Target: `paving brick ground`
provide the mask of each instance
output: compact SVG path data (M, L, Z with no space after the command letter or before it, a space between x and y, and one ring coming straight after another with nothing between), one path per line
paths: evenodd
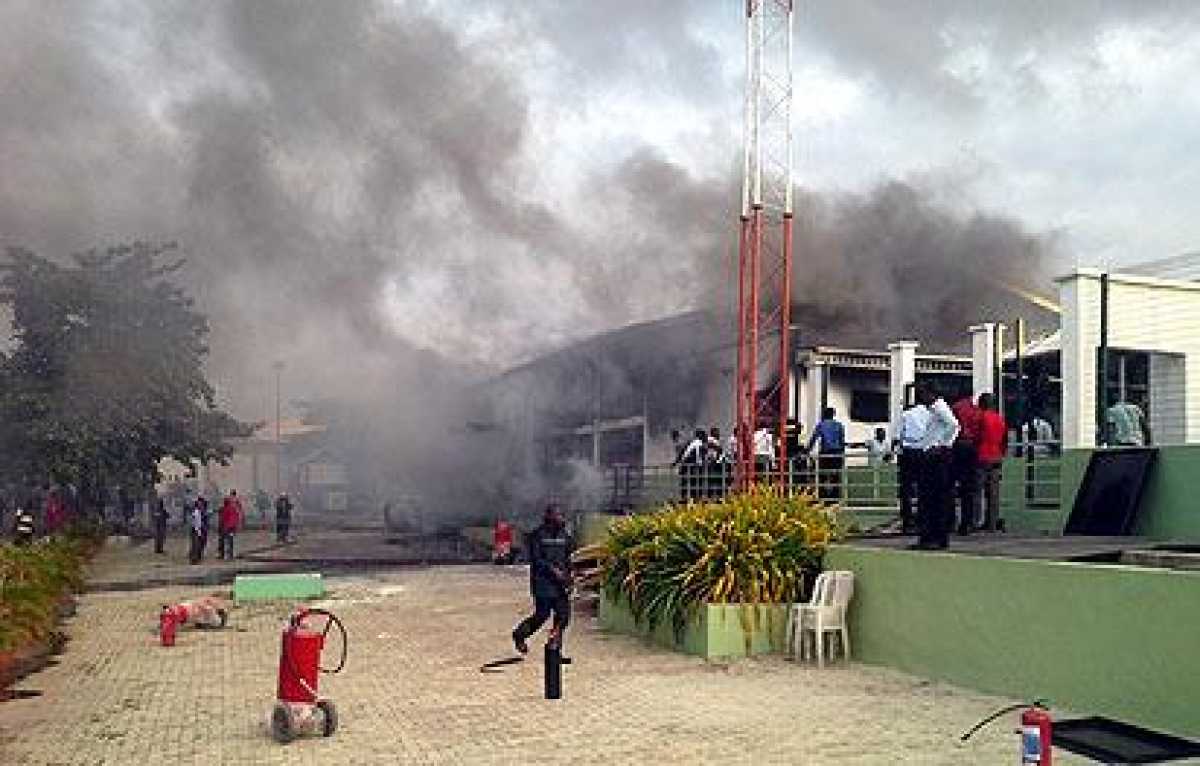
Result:
M153 633L158 604L204 591L185 587L85 595L68 630L72 639L58 664L26 679L20 687L44 692L40 698L0 703L0 764L213 764L611 764L615 763L892 764L1010 764L1016 761L1016 738L1008 724L995 726L964 747L955 740L964 727L1007 701L856 664L819 670L775 658L718 665L648 647L638 640L598 632L583 615L568 639L576 664L566 670L564 701L542 700L540 662L530 661L498 674L479 673L481 662L511 653L507 632L527 606L521 570L481 566L436 568L333 579L329 606L341 616L352 634L347 672L323 679L323 688L339 705L343 725L335 738L303 740L284 747L270 740L265 722L273 696L279 630L290 607L284 604L239 606L231 614L231 628L216 632L183 631L175 648L160 648ZM1056 763L1083 763L1063 756Z
M239 533L235 539L235 560L221 560L216 558L216 536L212 536L202 561L194 566L188 562L188 539L184 533L173 530L166 540L163 554L154 554L152 539L131 540L122 537L110 538L89 567L89 587L101 589L136 588L149 582L177 580L193 577L254 569L258 565L246 559L246 554L253 552L265 553L277 548L273 533L260 530L249 530Z

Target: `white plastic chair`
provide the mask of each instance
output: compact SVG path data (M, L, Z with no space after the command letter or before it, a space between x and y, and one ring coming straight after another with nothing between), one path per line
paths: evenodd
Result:
M788 624L788 642L793 656L804 660L809 656L807 634L812 634L816 657L819 667L824 665L824 639L826 633L839 632L843 657L849 661L851 654L850 642L846 617L848 606L853 596L854 576L851 571L826 571L817 576L809 604L794 604L790 612Z

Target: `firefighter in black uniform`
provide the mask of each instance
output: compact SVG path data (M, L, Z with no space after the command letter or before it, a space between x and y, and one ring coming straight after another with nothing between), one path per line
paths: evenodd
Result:
M527 544L530 567L530 588L534 603L534 612L514 628L512 636L516 649L523 654L528 652L527 639L540 629L552 613L555 636L560 644L570 618L571 556L574 551L574 542L568 532L562 511L556 504L550 504L545 511L542 524L528 535Z

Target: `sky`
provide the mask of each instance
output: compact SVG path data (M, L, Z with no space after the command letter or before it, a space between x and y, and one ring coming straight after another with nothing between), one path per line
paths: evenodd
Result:
M272 358L287 357L297 383L316 391L390 387L429 366L429 353L471 370L497 370L594 332L731 299L742 119L743 0L398 0L315 2L9 0L0 9L0 244L57 255L137 238L177 241L188 258L191 285L213 318L213 366L220 388L244 410L265 410ZM969 258L999 230L1028 286L1052 296L1051 277L1075 265L1111 266L1172 255L1200 246L1200 223L1187 201L1200 176L1193 135L1200 116L1200 5L1162 0L950 1L830 0L797 3L795 62L798 220L835 254L874 237L862 214L897 209L937 221L895 249L895 213L884 244L861 245L845 258L797 259L804 296L832 281L838 300L892 301L895 266L858 293L875 257L903 263L931 248L942 254L921 268Z

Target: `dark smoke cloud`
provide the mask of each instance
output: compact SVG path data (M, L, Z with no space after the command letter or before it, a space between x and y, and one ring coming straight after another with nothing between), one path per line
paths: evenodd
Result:
M1011 218L980 212L962 216L933 202L930 195L915 185L892 180L867 193L835 196L799 194L795 240L794 295L797 322L815 343L869 344L873 347L902 338L918 339L943 350L963 347L967 326L984 321L1009 321L1021 315L1044 325L1053 318L1017 294L1012 287L1045 296L1057 261L1059 238L1055 233L1032 234Z
M705 176L651 147L625 147L599 170L587 168L572 193L540 190L531 98L518 51L469 37L419 2L256 2L57 3L15 0L0 9L0 242L56 255L135 237L178 241L189 259L187 279L214 321L212 370L223 396L245 418L265 417L272 410L271 361L285 358L287 398L342 401L346 420L370 425L362 447L379 459L372 472L378 482L453 484L467 458L475 464L497 453L492 445L480 454L441 434L462 424L462 387L496 369L605 329L699 307L727 309L733 293L737 190L734 172ZM1042 243L1009 222L981 216L963 221L932 206L915 190L894 184L863 198L806 197L798 221L798 297L822 296L816 313L831 324L919 331L966 319L984 273L1011 256L1013 278L1029 276ZM697 32L701 4L545 2L512 5L517 41L548 40L554 77L613 82L704 100L708 84L727 94L718 47ZM898 300L896 288L927 295L918 302Z

